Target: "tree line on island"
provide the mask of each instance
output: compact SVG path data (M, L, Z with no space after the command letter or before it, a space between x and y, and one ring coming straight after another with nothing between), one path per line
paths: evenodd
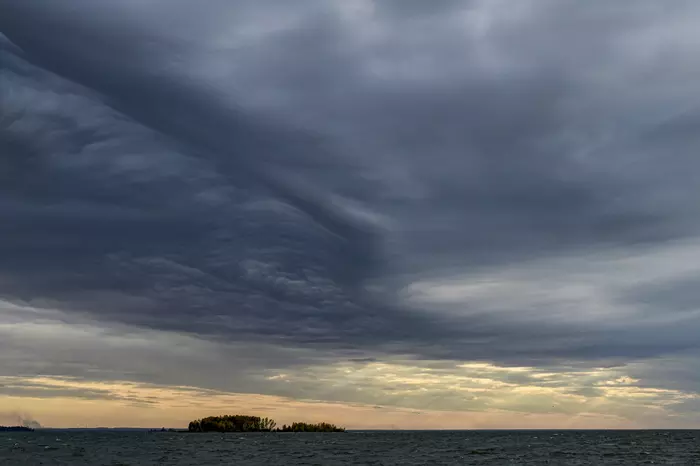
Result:
M278 429L276 422L272 419L255 416L241 415L225 415L223 416L211 416L190 422L188 428L188 432L345 432L344 428L324 422L315 424L311 423L295 422L290 425L284 425Z

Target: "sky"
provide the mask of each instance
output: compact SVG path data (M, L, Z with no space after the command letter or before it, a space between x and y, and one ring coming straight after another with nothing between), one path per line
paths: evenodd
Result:
M261 414L278 420L329 421L351 428L700 428L700 182L700 55L700 3L694 1L456 0L208 0L0 1L0 423L36 423L52 427L105 426L182 427L197 417L227 413Z

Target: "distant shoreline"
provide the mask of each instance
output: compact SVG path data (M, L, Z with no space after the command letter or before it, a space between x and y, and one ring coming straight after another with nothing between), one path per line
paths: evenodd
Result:
M34 430L35 429L24 426L0 426L0 432L33 432Z

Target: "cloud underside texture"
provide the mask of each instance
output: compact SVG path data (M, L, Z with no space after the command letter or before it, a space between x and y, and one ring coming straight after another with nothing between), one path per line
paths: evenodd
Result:
M700 10L693 2L638 2L634 8L600 2L526 1L347 2L206 2L61 2L48 6L9 0L0 2L0 287L7 328L25 331L37 317L20 309L49 309L66 322L192 335L215 344L266 349L250 360L233 354L201 379L203 385L217 385L215 371L335 365L347 360L485 361L505 365L588 367L666 357L692 360L700 345L698 212L699 124L695 21ZM680 364L673 379L649 365L643 374L651 385L696 392L699 382L691 367ZM265 390L261 381L240 377L232 389ZM129 365L104 358L104 364L129 379ZM31 366L17 358L10 367L21 373ZM5 338L0 345L16 351L21 342ZM43 354L61 354L59 340Z

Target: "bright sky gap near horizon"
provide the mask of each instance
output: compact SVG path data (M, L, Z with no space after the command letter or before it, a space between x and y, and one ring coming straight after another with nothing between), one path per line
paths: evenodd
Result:
M49 427L104 426L178 427L197 417L227 413L259 414L278 420L330 421L351 428L700 428L700 34L698 1L456 0L102 0L0 0L0 424L35 421Z

